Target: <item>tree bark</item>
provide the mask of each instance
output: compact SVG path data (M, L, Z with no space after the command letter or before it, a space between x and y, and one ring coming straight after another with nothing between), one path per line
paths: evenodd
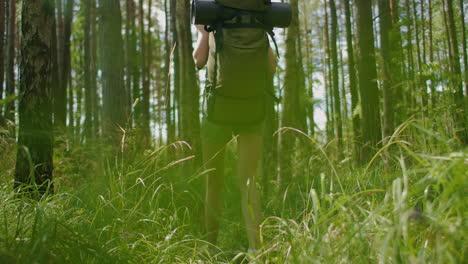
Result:
M468 122L467 117L465 112L466 108L464 107L465 102L463 90L461 69L459 52L458 47L457 31L455 23L452 0L445 0L445 4L447 13L448 34L450 46L450 58L452 75L451 77L452 91L454 103L454 107L452 113L454 118L455 132L455 136L462 144L467 145L468 143L468 129L466 125Z
M171 54L172 50L170 38L171 24L170 13L169 0L165 0L164 4L165 18L165 31L164 35L165 53L165 58L163 74L164 74L164 82L165 92L164 96L165 104L164 102L165 112L165 118L167 130L167 139L166 144L169 144L173 142L175 137L172 116L172 101L171 76L170 74L172 65Z
M119 0L99 0L100 26L100 57L102 74L103 92L103 135L107 135L107 141L114 149L118 149L122 133L121 128L127 129L128 113L129 107L127 104L127 94L125 93L124 76L124 61L122 56L116 56L116 54L123 54L123 43L121 29L121 21L120 4Z
M178 0L176 12L177 14L177 26L178 40L177 44L179 52L179 64L180 100L180 127L181 139L189 143L195 151L197 159L197 163L201 160L200 137L199 104L199 89L197 82L194 62L192 56L192 39L190 27L190 0Z
M330 5L331 27L331 46L330 53L331 51L332 71L333 97L334 103L334 123L335 137L337 141L337 152L339 159L341 156L343 131L342 128L341 103L340 95L339 82L339 71L338 54L337 47L338 23L336 9L335 0L329 0Z
M466 39L465 20L465 14L464 9L463 0L459 0L460 18L461 22L462 44L463 61L464 75L463 73L464 79L465 99L465 113L468 113L468 64L467 43Z
M6 97L13 97L15 94L15 65L16 51L15 47L16 39L16 0L9 0L8 11L8 18L7 41L7 51L6 74ZM5 115L6 119L11 122L15 123L15 99L10 102L6 104Z
M15 172L15 187L21 187L29 185L38 185L39 196L47 192L53 192L52 179L53 162L52 157L53 152L51 83L53 63L52 58L52 42L54 7L51 1L43 0L23 0L22 5L22 34L20 72L20 91L21 97L19 101L19 127L18 148Z
M285 65L286 63L284 82L283 109L281 119L281 126L284 127L295 128L304 131L303 122L302 118L303 118L300 99L300 95L303 94L301 90L302 84L299 83L300 71L297 50L297 40L299 36L299 19L298 0L291 0L292 16L291 24L287 30L286 43ZM289 184L293 176L292 157L295 147L295 143L297 134L291 131L281 134L280 143L281 150L280 173L280 189L283 191Z
M377 77L375 55L372 10L371 2L367 0L356 0L357 11L358 44L359 86L361 98L363 146L361 150L362 161L367 161L372 157L376 150L378 142L381 140L381 132L378 89L376 81Z
M359 159L359 142L361 135L360 120L360 116L357 112L358 110L357 108L359 104L359 94L357 88L357 84L356 67L354 55L353 36L351 20L351 12L349 0L344 0L345 11L347 52L348 58L348 66L349 84L351 96L351 107L353 130L353 155L356 161L360 160Z
M66 84L63 79L64 73L64 26L63 13L62 0L55 0L57 7L57 14L56 18L57 30L57 56L59 77L57 90L55 88L54 95L54 127L60 130L64 129L66 127L67 113L67 101Z
M84 6L84 12L85 20L83 25L84 37L84 71L85 105L85 114L84 133L87 141L95 137L94 133L95 129L93 127L94 123L92 119L93 113L93 102L92 97L93 91L91 81L92 76L91 69L91 33L90 35L91 27L91 0L85 0L83 4Z
M393 120L394 111L393 106L393 90L392 67L392 62L393 60L390 41L391 41L392 24L390 8L390 4L388 0L378 0L380 19L379 18L380 32L381 52L382 58L382 76L383 106L383 135L386 140L393 134L394 125Z
M5 66L4 53L4 46L5 28L6 22L5 18L6 6L6 1L4 0L0 0L0 100L4 99L3 98L4 83L5 69L4 64ZM3 121L3 110L1 106L0 109L0 121L0 125L2 125Z

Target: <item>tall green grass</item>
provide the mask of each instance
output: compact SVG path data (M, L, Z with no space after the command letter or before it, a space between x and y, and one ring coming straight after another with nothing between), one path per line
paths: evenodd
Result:
M179 168L185 160L173 154L180 143L143 152L134 148L130 138L121 157L111 162L103 161L99 144L84 146L64 141L55 151L55 178L57 193L38 201L28 200L15 194L11 187L14 161L14 142L1 139L2 153L0 199L0 263L246 263L250 260L260 263L465 263L467 219L466 200L468 172L468 156L466 151L456 150L453 142L412 123L407 126L390 141L392 146L378 154L369 166L356 167L349 162L334 161L328 148L309 138L307 155L296 155L296 176L283 194L272 191L262 197L264 220L261 227L262 248L254 255L246 255L247 241L242 222L239 192L235 175L235 144L228 145L223 217L221 221L221 231L218 245L211 245L203 240L203 170L198 170L189 175L181 175ZM431 145L408 141L408 135L424 134ZM272 181L270 190L278 189Z

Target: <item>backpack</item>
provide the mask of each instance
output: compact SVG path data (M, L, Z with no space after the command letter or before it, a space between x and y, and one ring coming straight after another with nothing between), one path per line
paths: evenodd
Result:
M214 34L210 34L210 48L208 62L208 78L205 93L205 115L210 122L223 125L247 126L261 123L265 119L268 79L268 54L269 46L267 30L260 27L251 27L251 19L247 16L242 19L236 18L231 21L226 21L221 25L216 26ZM216 0L219 4L244 10L253 10L260 11L267 7L266 0Z
M217 3L223 6L239 9L245 10L256 11L265 11L267 8L270 3L271 5L271 0L215 0Z

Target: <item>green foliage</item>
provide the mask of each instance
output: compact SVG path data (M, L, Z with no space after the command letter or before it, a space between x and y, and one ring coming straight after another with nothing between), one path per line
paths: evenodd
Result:
M368 168L356 168L349 162L335 162L330 155L328 147L305 135L297 135L309 142L305 151L298 145L295 166L296 176L283 194L271 192L268 197L262 197L265 218L261 228L263 246L254 257L258 263L460 263L464 260L466 229L465 195L468 166L466 152L454 152L452 142L412 121L406 123L389 142L394 148L387 147L388 155L378 154ZM15 263L215 263L215 260L228 263L243 263L247 242L241 218L240 199L235 172L235 144L228 145L223 217L219 247L203 242L203 223L200 216L203 209L202 170L182 177L178 168L185 159L174 154L183 147L182 143L143 152L133 147L138 136L129 137L119 158L110 162L102 161L103 148L96 144L92 147L74 145L64 139L55 150L55 178L58 194L39 201L32 201L20 197L12 191L10 180L2 181L0 192L1 208L0 261ZM14 149L14 143L1 138L2 150ZM11 179L11 171L2 163L2 179ZM7 158L13 151L2 151L2 158ZM419 133L419 137L414 138L411 145L406 139ZM387 156L387 162L381 162Z

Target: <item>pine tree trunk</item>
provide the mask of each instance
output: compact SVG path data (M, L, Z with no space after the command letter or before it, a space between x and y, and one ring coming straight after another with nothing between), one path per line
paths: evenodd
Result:
M102 74L103 92L103 135L107 135L107 141L111 144L114 149L118 149L122 133L121 128L127 129L129 106L125 104L128 102L123 78L124 76L124 61L122 56L116 56L116 54L123 54L123 43L121 29L121 17L119 0L99 0L100 16L100 57Z
M337 47L338 23L336 9L335 0L329 0L330 5L331 27L331 40L330 42L331 46L330 51L332 66L332 81L333 89L334 111L334 117L333 115L334 123L335 137L337 141L337 150L338 158L342 157L341 156L343 131L342 128L341 103L340 97L339 80L339 73L338 52Z
M147 67L147 59L148 53L146 45L147 41L147 37L144 20L145 16L144 9L144 0L140 0L139 3L140 12L139 15L140 37L140 62L142 90L141 93L141 120L138 120L144 138L143 146L146 146L149 138L149 83L149 79Z
M324 51L325 75L324 73L325 90L327 113L327 121L326 128L327 142L333 141L333 133L335 126L334 112L333 89L333 83L331 61L331 55L330 40L328 12L328 8L327 1L325 1L325 5L324 10L325 8L324 25Z
M58 72L59 76L58 85L57 89L54 92L54 127L59 130L63 130L66 126L67 114L67 93L65 80L63 80L64 72L64 24L63 15L62 0L55 0L57 7L57 15L56 19L57 27L57 50Z
M305 66L306 68L305 72L307 85L306 88L306 97L310 100L307 104L307 110L306 108L307 117L309 121L309 129L308 133L312 136L316 135L315 134L315 127L314 108L313 75L314 68L312 64L313 64L311 53L312 46L311 41L309 34L310 31L306 16L304 16L304 21L303 23L305 27L304 29L305 35L305 58L306 62ZM307 6L304 1L302 7L305 11L303 12L308 13Z
M468 114L468 64L467 43L466 37L465 22L465 15L463 3L463 0L459 0L460 17L461 23L462 42L463 56L464 79L465 99L465 114Z
M20 91L21 97L19 101L19 127L18 148L15 172L15 186L20 187L28 185L34 180L33 184L38 185L39 193L41 195L48 191L53 193L52 178L53 163L52 158L53 149L52 124L52 109L51 84L53 64L52 59L52 41L54 8L50 1L42 0L23 0L22 5L22 34L20 72ZM33 196L37 199L41 197Z
M392 76L392 62L393 60L390 41L391 41L392 24L390 8L390 4L388 0L378 0L380 19L379 18L380 29L380 40L381 44L382 66L382 76L383 106L383 135L386 140L393 134L394 125L393 120L394 111L393 106L394 105L393 98L393 85L394 87Z
M299 98L302 94L300 89L302 86L299 81L300 66L298 62L297 45L297 40L299 36L299 23L298 4L297 0L291 0L292 16L291 24L287 30L285 62L286 65L284 81L283 109L281 119L282 127L286 127L295 128L304 131L301 106ZM291 131L281 134L281 143L280 182L280 189L285 190L291 181L293 174L292 154L293 155L296 143L295 143L297 134Z
M164 102L165 112L165 118L167 130L167 140L166 144L171 144L174 140L174 130L172 116L172 102L171 77L170 73L172 65L171 56L172 49L170 39L170 34L171 25L169 9L169 0L164 0L165 22L165 27L164 38L165 52L164 67L163 74L165 79L164 84L165 92L164 96L165 104Z
M378 89L376 81L377 75L376 68L373 25L372 12L372 6L370 1L366 0L356 0L357 10L358 43L359 85L361 98L363 147L361 153L362 161L368 161L376 151L377 145L381 138L381 132Z
M96 10L97 12L96 0L91 0L91 5L90 10L91 14L90 31L91 38L90 42L91 60L90 70L91 74L92 100L92 114L94 123L93 125L94 131L94 135L99 138L100 132L101 121L100 100L100 96L98 91L97 80L97 35L97 19Z
M199 107L199 89L197 81L194 62L192 56L192 39L190 27L190 0L178 0L176 12L177 14L177 26L178 40L177 44L179 52L179 63L180 97L180 124L181 140L185 141L191 145L196 154L197 162L201 161L201 155L197 155L201 152L200 134Z
M6 6L6 1L2 0L0 0L0 100L4 99L3 98L4 83L5 69L4 64L5 66L4 53L4 46L5 28L6 22L5 18ZM3 125L3 110L1 106L0 109L0 125Z
M16 51L15 47L16 37L16 0L9 0L8 9L7 49L6 75L6 97L13 97L15 94L15 63ZM6 104L5 115L6 119L11 122L15 123L15 100L10 102Z
M359 94L357 88L356 64L355 63L353 41L353 35L351 21L351 12L350 7L349 0L344 0L345 9L346 31L347 52L348 58L348 66L349 84L351 96L351 103L353 131L353 155L356 161L360 160L359 159L359 141L361 136L360 119L359 115L356 113L359 102Z
M432 0L428 0L428 7L429 19L428 23L429 39L429 62L431 67L433 66L434 62L434 56L433 35L433 15L432 4ZM437 104L437 95L434 74L431 74L430 78L431 84L430 83L431 97L430 95L431 101L431 105L433 113L435 108Z
M424 47L424 43L425 39L422 35L422 42L420 36L420 26L419 19L423 20L422 14L418 16L416 2L417 1L413 0L412 4L414 21L415 34L416 46L416 55L418 63L417 67L416 79L415 81L420 89L421 99L422 105L423 119L427 110L427 88L426 83L422 75L423 67L423 57L421 45Z
M177 0L170 0L171 4L170 6L171 22L172 42L176 47L174 51L173 58L173 66L174 78L173 76L174 83L173 87L174 95L173 103L172 120L174 120L173 124L175 135L175 137L180 137L180 131L180 97L180 74L179 70L180 66L180 58L178 44L178 39L177 16Z
M94 137L94 133L95 129L93 127L92 113L93 103L92 96L93 92L92 88L91 79L92 74L91 71L91 36L90 32L91 26L91 0L85 0L84 4L84 12L85 20L83 25L84 37L84 71L85 105L85 113L84 134L87 142Z
M73 90L71 76L71 39L73 16L73 12L74 0L66 0L65 11L64 9L63 36L63 64L62 79L61 77L63 87L61 88L63 89L62 93L66 93L68 87L68 103L69 127L69 131L71 138L74 138L74 110L73 112L74 105Z
M466 125L468 123L468 119L466 113L465 114L466 107L464 106L465 102L463 90L461 69L459 52L458 47L457 31L455 23L452 0L445 0L447 15L448 34L450 46L450 58L452 75L451 78L453 99L454 101L454 106L452 113L454 117L455 127L455 136L462 144L467 145L468 143L468 129Z

